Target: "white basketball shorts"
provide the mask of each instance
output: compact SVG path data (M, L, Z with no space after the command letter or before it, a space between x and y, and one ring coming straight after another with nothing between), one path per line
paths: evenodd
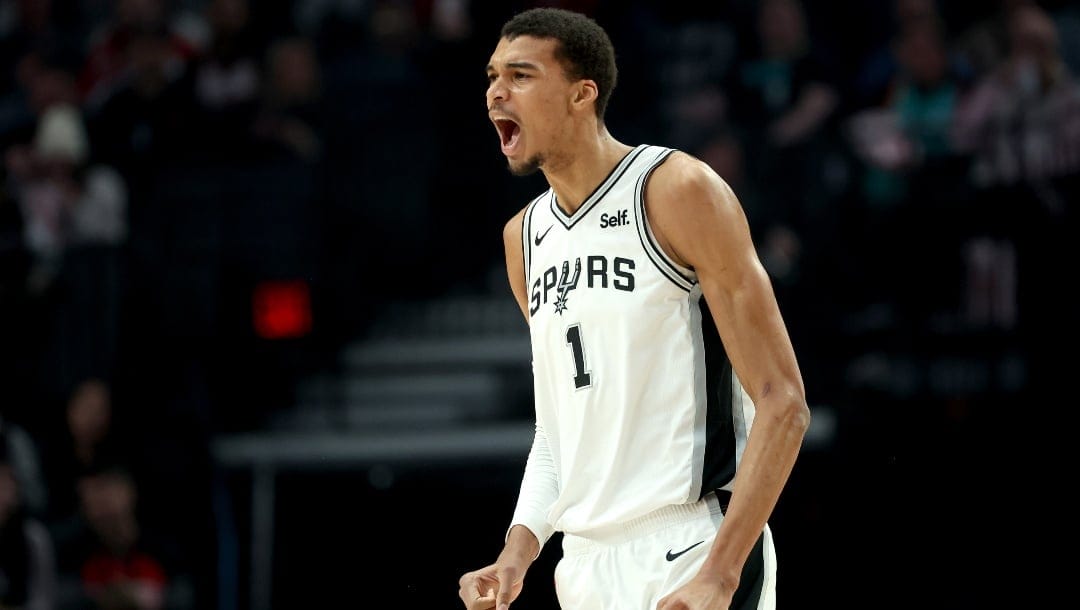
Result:
M588 532L586 536L563 534L563 555L555 569L556 592L562 610L654 610L661 599L694 577L705 561L726 507L727 491L709 494L697 503L664 507L631 522ZM776 563L771 530L767 525L745 564L731 610L774 610Z

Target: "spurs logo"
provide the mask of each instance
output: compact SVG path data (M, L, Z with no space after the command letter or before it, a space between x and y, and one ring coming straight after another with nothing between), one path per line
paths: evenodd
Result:
M572 276L570 276L569 269L569 261L563 261L560 278L557 288L558 292L558 296L554 303L556 313L561 314L567 310L567 303L568 293L572 290L576 289L580 276L581 270L581 259L577 258L574 265L574 271Z
M536 316L544 304L553 303L555 313L561 314L567 310L567 300L571 291L579 288L584 289L613 290L623 292L633 292L635 288L635 271L637 264L633 259L621 257L609 257L595 254L554 262L549 266L545 265L529 271L532 277L529 316ZM571 261L574 265L571 273Z

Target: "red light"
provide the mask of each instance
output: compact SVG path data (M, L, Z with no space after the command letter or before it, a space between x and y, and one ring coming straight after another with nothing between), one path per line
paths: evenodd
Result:
M262 282L255 287L253 295L253 323L256 334L263 339L285 339L305 336L311 331L312 321L309 286L301 280Z

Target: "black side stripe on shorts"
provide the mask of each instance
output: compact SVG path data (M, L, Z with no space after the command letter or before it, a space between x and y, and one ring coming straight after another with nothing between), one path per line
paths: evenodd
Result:
M733 597L729 610L758 610L763 589L765 572L764 567L764 531L758 539L744 564L739 585Z

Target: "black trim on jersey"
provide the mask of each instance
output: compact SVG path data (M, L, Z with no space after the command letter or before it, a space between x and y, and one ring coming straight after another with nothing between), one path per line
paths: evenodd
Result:
M558 205L557 198L553 191L551 206L552 213L568 231L571 228L603 199L632 165L635 159L646 149L648 145L639 145L633 150L628 152L586 199L583 204L572 216L568 216Z
M734 478L736 469L736 437L733 414L733 391L735 387L735 378L731 364L706 301L703 296L697 301L700 308L705 365L705 379L707 396L706 415L706 437L702 471L702 497L710 491L722 488Z
M643 249L658 271L679 288L685 291L690 291L695 281L687 277L669 261L651 235L648 224L645 209L645 185L652 172L670 157L675 149L668 149L655 160L653 165L640 175L635 190L635 199L634 208L638 223L638 236ZM648 242L643 236L649 235Z
M537 196L529 203L523 216L521 240L522 238L524 274L525 283L527 292L531 280L529 272L532 254L531 253L532 245L530 236L532 224L532 217L538 203L547 193L547 192Z

